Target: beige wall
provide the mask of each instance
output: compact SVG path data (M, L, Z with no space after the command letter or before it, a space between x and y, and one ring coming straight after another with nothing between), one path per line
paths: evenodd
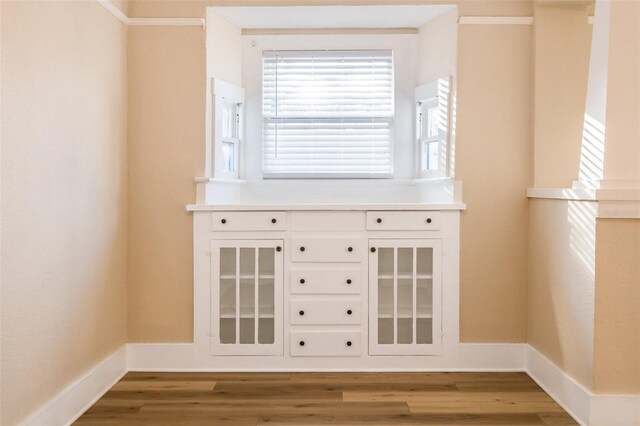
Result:
M640 394L640 219L599 219L597 223L595 312L596 316L595 323L594 388L597 393Z
M593 381L593 339L595 283L595 218L597 207L595 202L532 199L529 204L529 237L528 322L528 343L539 351L579 382L591 389Z
M577 180L581 146L588 75L592 25L588 24L587 6L577 7L543 6L539 5L535 7L534 25L534 55L535 91L534 132L535 140L534 165L534 187L571 187L573 181Z
M205 156L205 31L198 27L130 27L129 32L129 121L128 144L129 166L128 192L129 212L128 288L129 302L128 326L130 342L191 342L193 331L193 283L192 216L185 210L186 205L195 201L195 177L204 175Z
M606 137L605 148L604 179L613 181L620 180L632 181L635 188L640 192L640 28L640 1L619 0L611 2L611 29L609 41L609 65L607 88Z
M461 341L466 342L526 342L527 204L525 189L530 180L532 80L531 45L531 28L527 26L506 26L464 25L459 27L458 40L458 93L456 155L456 178L463 182L463 199L468 209L462 213L461 236Z
M2 362L0 424L16 424L126 342L126 109L126 28L96 2L66 2L2 1L2 82L2 184L1 193L2 249L1 354Z

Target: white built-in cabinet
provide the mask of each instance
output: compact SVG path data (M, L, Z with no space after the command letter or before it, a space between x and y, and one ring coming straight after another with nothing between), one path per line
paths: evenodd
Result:
M357 369L391 365L420 368L420 356L451 355L458 345L458 233L459 211L239 211L196 211L195 230L196 263L195 314L195 343L205 349L203 355L215 360L217 366L233 368L268 365L278 369L354 368L353 359L361 359ZM205 257L198 249L206 244ZM256 361L265 355L270 360Z

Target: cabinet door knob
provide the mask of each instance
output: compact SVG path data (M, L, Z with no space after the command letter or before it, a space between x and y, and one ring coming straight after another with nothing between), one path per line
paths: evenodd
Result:
M348 247L347 251L348 249L348 252L353 252L353 247Z
M382 223L382 219L381 218L377 218L376 222L377 220L377 223Z
M279 252L283 249L279 246L277 246L276 249L277 252Z
M300 249L301 252L304 252L305 251L305 247L303 246L301 246Z
M351 347L349 346L352 346L352 342L351 341L347 341L346 345L347 343L347 346Z
M369 250L373 253L377 252L376 251L376 248L374 247L373 247Z
M305 314L304 310L300 310L299 313L300 316L303 316Z
M431 218L427 218L426 221L428 223L432 223L432 219Z
M304 346L305 344L305 342L304 341L300 341L299 344L300 346Z
M347 279L346 282L347 284L351 284L352 282L352 280L351 279Z
M305 279L301 279L299 280L300 284L305 284L306 280L305 282Z
M352 310L348 309L350 310L347 310L347 314L350 315L352 315Z
M271 222L273 224L277 223L277 221L274 217L273 219L272 217Z
M226 224L227 220L223 218L222 220L221 218L221 223L224 224Z

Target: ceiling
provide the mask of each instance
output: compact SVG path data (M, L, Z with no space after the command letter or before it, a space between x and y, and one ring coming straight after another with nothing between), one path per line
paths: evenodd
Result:
M380 5L378 6L308 6L286 7L212 7L213 11L235 25L243 29L314 29L377 28L417 28L447 12L454 9L456 5Z

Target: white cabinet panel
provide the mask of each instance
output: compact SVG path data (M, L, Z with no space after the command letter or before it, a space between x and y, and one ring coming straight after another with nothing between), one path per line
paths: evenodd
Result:
M361 356L361 332L337 331L292 331L290 334L290 356Z
M329 264L327 265L319 265L315 268L293 267L290 271L290 292L293 294L359 294L361 290L362 271L359 267L345 266L342 264Z
M213 231L283 231L287 229L287 212L235 212L214 212L212 215L212 227Z
M360 298L350 298L342 297L338 299L316 298L295 299L290 302L290 323L294 325L356 325L361 323L361 305Z
M364 260L365 242L362 238L318 237L295 237L292 239L291 252L291 258L292 262L361 262Z
M441 220L439 212L427 211L368 211L366 220L367 222L367 230L379 230L383 231L388 230L441 230Z

